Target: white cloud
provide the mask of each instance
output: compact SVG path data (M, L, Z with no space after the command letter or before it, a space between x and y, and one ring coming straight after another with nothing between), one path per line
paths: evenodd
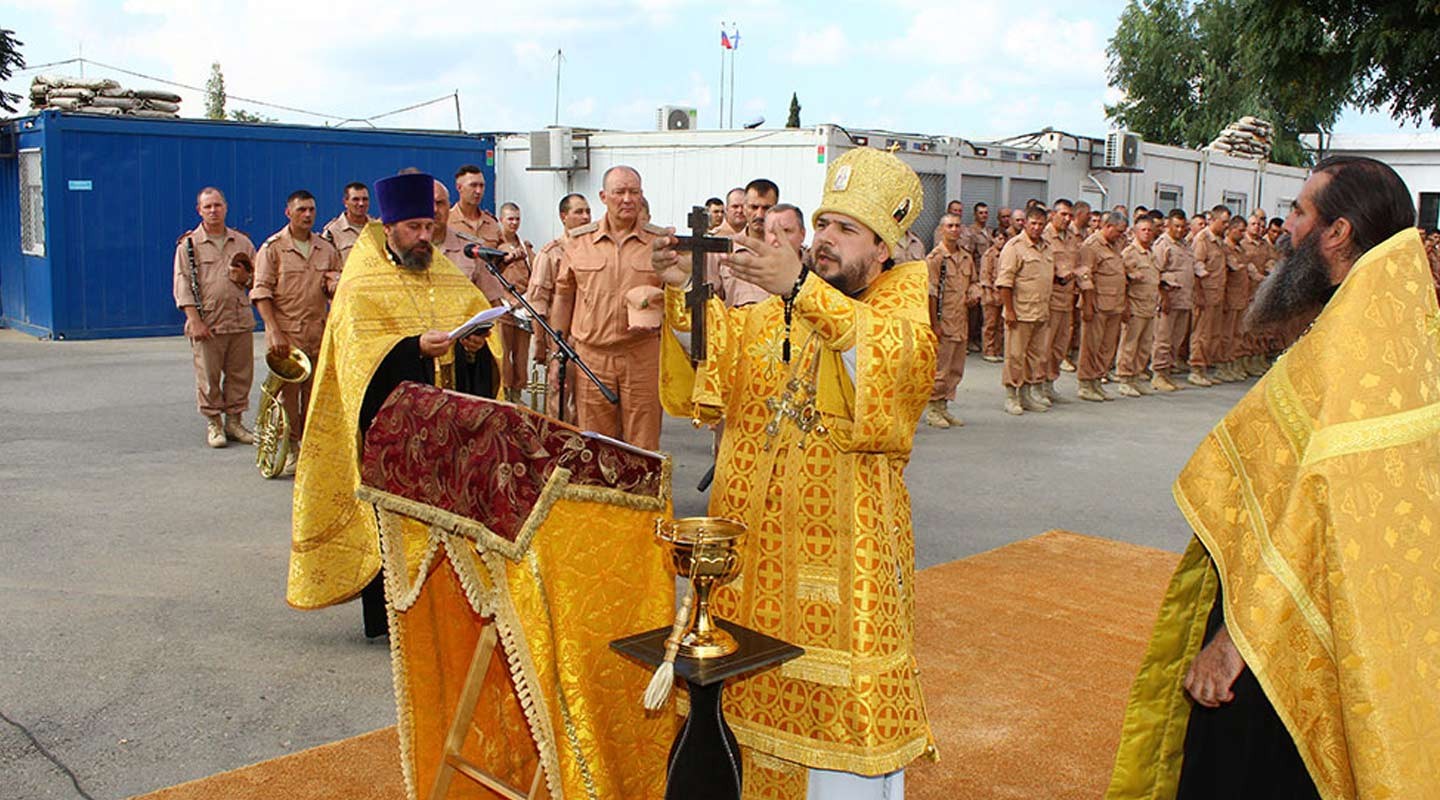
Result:
M597 102L595 98L591 96L587 96L578 101L569 104L566 108L567 114L572 124L580 124L589 119L594 112L597 106Z
M846 34L838 25L830 24L815 32L801 32L794 40L793 48L788 56L792 63L804 65L822 65L839 63L851 50Z
M947 107L968 106L989 102L992 98L991 90L981 81L968 74L958 78L948 78L932 73L907 89L904 94L906 101L916 104Z

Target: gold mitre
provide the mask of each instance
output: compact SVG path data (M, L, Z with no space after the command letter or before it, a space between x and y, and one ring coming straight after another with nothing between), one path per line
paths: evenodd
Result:
M895 155L869 147L856 147L832 162L828 171L821 203L812 216L812 225L822 213L833 212L852 217L872 230L889 246L896 245L920 214L923 207L923 191L916 173Z

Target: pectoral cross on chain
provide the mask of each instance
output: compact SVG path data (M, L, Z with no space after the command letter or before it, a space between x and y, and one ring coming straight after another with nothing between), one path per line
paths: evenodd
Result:
M705 263L707 253L731 252L732 246L731 239L707 236L709 214L704 207L694 206L686 219L692 235L677 237L677 249L690 251L692 264L691 287L686 294L686 305L691 314L690 355L692 362L699 363L707 358L706 337L706 305L713 291L706 278Z

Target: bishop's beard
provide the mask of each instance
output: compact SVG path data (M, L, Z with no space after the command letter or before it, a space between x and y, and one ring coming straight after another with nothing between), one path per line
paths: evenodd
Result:
M1282 257L1272 272L1259 286L1244 321L1247 328L1258 328L1278 325L1304 315L1313 315L1329 301L1338 287L1331 283L1329 267L1319 252L1319 235L1312 233L1294 245L1288 234L1282 235L1276 243Z
M399 264L402 268L412 271L418 272L427 270L431 263L433 250L430 244L422 241L416 243L413 247L398 254Z

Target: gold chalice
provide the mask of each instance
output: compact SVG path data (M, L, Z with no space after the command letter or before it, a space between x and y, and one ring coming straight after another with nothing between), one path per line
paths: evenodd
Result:
M679 638L679 654L698 659L716 658L732 654L738 649L738 644L729 633L715 625L709 606L711 589L734 580L741 568L739 547L746 533L746 525L734 520L717 517L689 517L671 521L656 520L656 537L665 549L673 573L690 581L694 598L693 609Z

